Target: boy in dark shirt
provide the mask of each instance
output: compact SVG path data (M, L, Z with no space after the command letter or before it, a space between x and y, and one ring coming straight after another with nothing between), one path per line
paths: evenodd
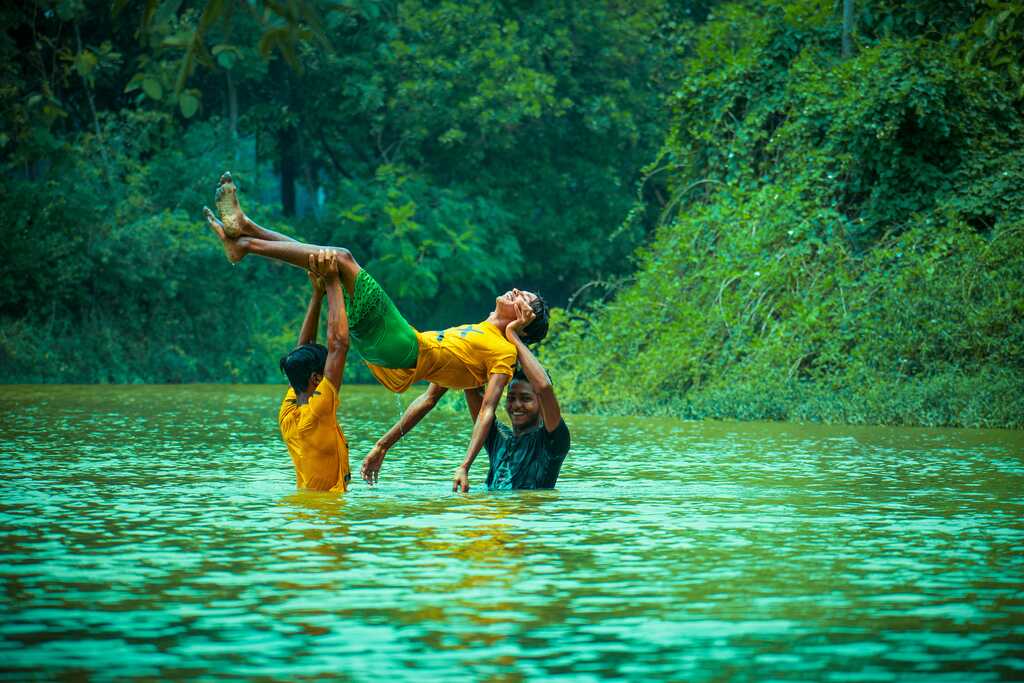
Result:
M490 465L486 481L489 489L521 489L554 488L562 464L570 448L570 433L563 419L549 378L541 365L517 333L532 320L533 312L528 306L517 306L519 317L508 325L505 333L508 340L516 347L521 370L517 370L508 387L506 398L506 408L512 425L511 429L496 421L492 424L484 442ZM468 471L474 459L469 457L454 473L453 490L468 491ZM474 422L483 400L478 390L468 389L465 393L467 404Z

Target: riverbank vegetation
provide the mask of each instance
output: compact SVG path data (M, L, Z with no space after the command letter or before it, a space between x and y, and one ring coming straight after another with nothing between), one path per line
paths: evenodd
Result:
M276 359L293 344L308 291L299 271L251 258L231 269L200 219L221 170L231 169L255 218L309 242L350 246L420 329L484 317L496 293L512 285L538 289L560 308L543 354L562 398L575 410L726 418L971 426L1024 426L1024 69L1024 6L1003 0L878 2L815 0L543 3L390 1L288 2L38 0L5 6L0 75L0 238L7 247L0 291L0 380L8 382L278 382ZM350 380L369 379L353 362Z
M1024 24L1022 7L995 3L863 3L850 55L841 50L843 23L827 2L726 5L693 34L693 51L671 98L670 131L644 182L660 187L665 202L638 201L630 218L657 213L657 236L637 253L635 274L595 286L613 290L609 299L565 314L544 356L553 368L559 391L581 410L616 412L665 412L684 416L866 423L1024 427L1024 76L1016 51Z

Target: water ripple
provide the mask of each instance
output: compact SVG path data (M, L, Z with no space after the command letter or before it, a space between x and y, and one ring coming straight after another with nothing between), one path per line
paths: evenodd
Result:
M274 424L280 387L42 387L0 388L1 654L10 677L259 678L341 677L356 680L447 678L574 680L634 679L653 680L1018 680L1024 677L1024 437L1012 432L828 427L781 424L689 423L657 419L570 417L574 447L555 491L486 493L482 458L473 473L473 493L452 496L449 477L469 437L468 417L450 412L433 415L388 456L378 488L356 484L346 496L294 490L294 476ZM395 400L377 389L347 387L342 415L355 464L396 416Z

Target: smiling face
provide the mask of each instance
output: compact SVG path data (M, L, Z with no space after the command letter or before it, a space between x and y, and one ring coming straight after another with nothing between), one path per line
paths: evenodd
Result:
M496 301L495 310L501 317L513 320L517 318L516 304L518 302L528 306L539 297L535 294L528 291L513 288L500 296L496 297Z
M519 379L511 381L506 394L506 409L515 432L519 432L532 427L540 421L540 404L531 384L527 381Z

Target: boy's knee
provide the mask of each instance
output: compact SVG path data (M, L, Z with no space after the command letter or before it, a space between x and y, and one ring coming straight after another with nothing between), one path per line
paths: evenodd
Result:
M350 250L342 247L331 247L340 266L346 268L357 268L358 266Z

